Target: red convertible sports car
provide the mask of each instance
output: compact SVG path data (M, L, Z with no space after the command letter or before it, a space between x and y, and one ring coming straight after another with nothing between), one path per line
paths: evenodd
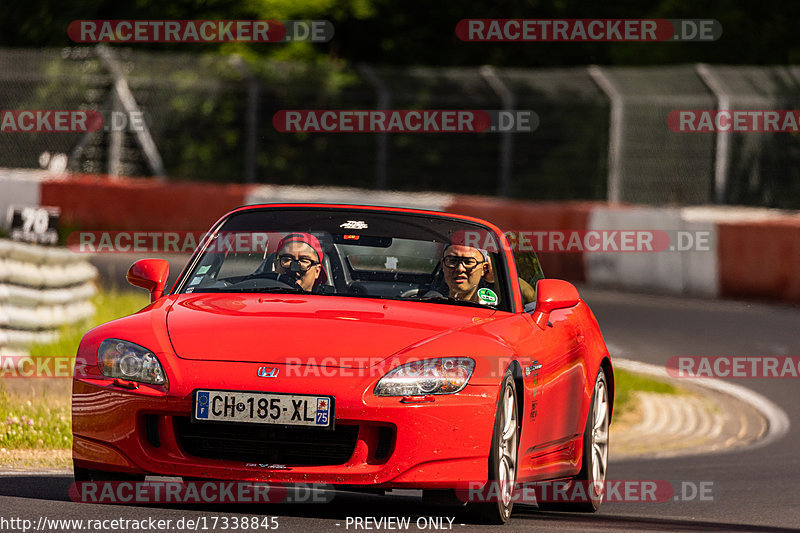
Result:
M610 358L594 316L570 283L544 277L534 252L518 250L494 224L472 217L410 209L339 205L291 205L244 206L223 216L207 234L171 290L165 293L168 265L160 259L141 259L127 272L130 283L150 290L152 303L138 313L96 327L83 336L72 388L75 480L133 479L156 475L203 479L328 484L347 489L418 488L431 501L467 493L467 505L488 521L506 522L521 484L555 481L594 487L588 499L553 502L541 497L540 507L592 512L600 503L605 479L614 384Z

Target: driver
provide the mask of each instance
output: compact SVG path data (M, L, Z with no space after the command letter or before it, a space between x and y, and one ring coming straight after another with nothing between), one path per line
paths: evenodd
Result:
M492 281L491 265L488 259L488 254L477 248L454 244L450 244L443 252L442 262L444 278L449 291L450 298L475 302L479 301L477 292L484 282Z
M317 284L324 283L327 278L325 271L322 265L323 257L322 248L318 239L313 235L306 233L291 233L284 236L278 244L275 259L275 271L281 275L286 275L294 279L296 284L306 292L311 292Z

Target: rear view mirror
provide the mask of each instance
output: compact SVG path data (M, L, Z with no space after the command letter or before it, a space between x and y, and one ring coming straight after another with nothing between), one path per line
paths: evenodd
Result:
M533 312L532 317L536 323L541 329L545 328L548 322L550 313L555 310L568 308L577 305L580 299L577 289L570 283L564 280L552 279L542 279L537 282L536 301L536 306Z
M160 259L142 259L135 262L128 271L126 277L128 282L135 286L143 288L149 291L151 296L151 302L155 301L162 296L169 274L169 264L166 260Z

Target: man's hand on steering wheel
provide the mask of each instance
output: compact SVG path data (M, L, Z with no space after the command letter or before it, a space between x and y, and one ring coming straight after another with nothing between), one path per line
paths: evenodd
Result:
M286 285L287 287L305 292L305 291L299 284L299 277L289 273L265 272L258 273L249 275L244 281L255 279L268 279L275 280Z

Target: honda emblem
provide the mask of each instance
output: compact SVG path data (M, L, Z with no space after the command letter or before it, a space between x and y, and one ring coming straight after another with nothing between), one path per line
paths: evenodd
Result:
M279 369L275 367L269 367L263 366L258 368L257 376L265 378L273 378L277 376Z

